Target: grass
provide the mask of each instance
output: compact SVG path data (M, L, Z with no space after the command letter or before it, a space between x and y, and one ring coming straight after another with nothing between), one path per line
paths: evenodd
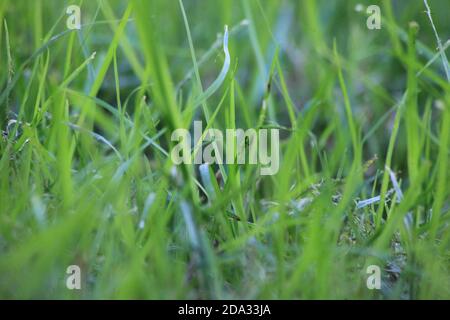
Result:
M109 1L3 0L0 4L0 154L0 298L137 299L450 299L450 215L449 211L450 97L447 52L450 28L445 1L381 1L382 30L367 30L365 13L355 11L356 4L376 4L365 1L298 1L224 0L213 4L193 0ZM272 176L260 176L258 165L173 165L169 154L174 146L170 133L179 128L191 129L199 119L205 128L279 128L281 136L279 173ZM80 4L82 15L82 30L67 30L65 9L70 4ZM71 265L81 266L82 290L66 289L66 268ZM368 265L379 265L382 277L381 290L369 290L366 285ZM223 47L226 24L228 44Z

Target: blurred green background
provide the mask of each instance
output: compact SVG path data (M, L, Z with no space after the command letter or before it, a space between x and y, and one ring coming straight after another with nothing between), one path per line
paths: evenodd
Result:
M449 86L423 1L183 0L203 88L207 88L217 76L224 62L221 39L226 24L230 30L229 44L231 67L224 85L207 101L211 113L225 101L212 126L224 129L233 126L243 128L256 127L261 118L267 127L281 128L282 147L280 173L274 177L258 178L253 168L226 167L230 179L209 184L196 168L185 168L175 180L168 161L148 141L153 136L161 149L170 150L169 132L180 122L188 128L196 118L208 121L202 112L189 110L189 104L198 93L189 42L179 0L118 1L1 0L0 5L0 122L3 133L0 151L0 298L287 298L399 298L410 299L449 298L449 261L448 118ZM377 205L357 210L356 201L388 193L392 180L384 166L391 166L405 194L403 202L386 204L387 215ZM429 0L434 22L446 49L450 36L449 1ZM364 267L373 259L384 267L382 291L366 290ZM78 263L83 269L83 290L71 292L65 288L66 266ZM80 5L82 30L67 31L65 9L72 4ZM381 6L381 30L369 30L366 25L368 4ZM413 215L412 236L402 229L403 216ZM209 192L192 191L197 178ZM414 20L419 27L415 39L412 24ZM267 103L267 115L260 110Z

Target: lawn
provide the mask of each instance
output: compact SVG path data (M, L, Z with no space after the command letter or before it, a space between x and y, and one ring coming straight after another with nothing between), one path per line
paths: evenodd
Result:
M412 1L378 0L301 0L94 0L0 0L0 256L0 299L450 299L450 68L446 55L450 42L450 3L445 0ZM250 133L239 142L236 131L252 132L259 142L269 135L265 157L260 144L252 162ZM186 140L174 140L175 132L184 133ZM218 161L221 150L228 158Z

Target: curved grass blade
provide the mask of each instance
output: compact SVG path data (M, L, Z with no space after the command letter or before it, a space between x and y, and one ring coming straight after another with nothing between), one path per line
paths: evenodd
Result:
M195 99L194 104L194 109L205 101L217 91L224 81L230 67L230 56L228 48L228 27L226 24L225 28L223 40L223 48L225 55L225 60L221 71L219 75L216 79L199 97Z

